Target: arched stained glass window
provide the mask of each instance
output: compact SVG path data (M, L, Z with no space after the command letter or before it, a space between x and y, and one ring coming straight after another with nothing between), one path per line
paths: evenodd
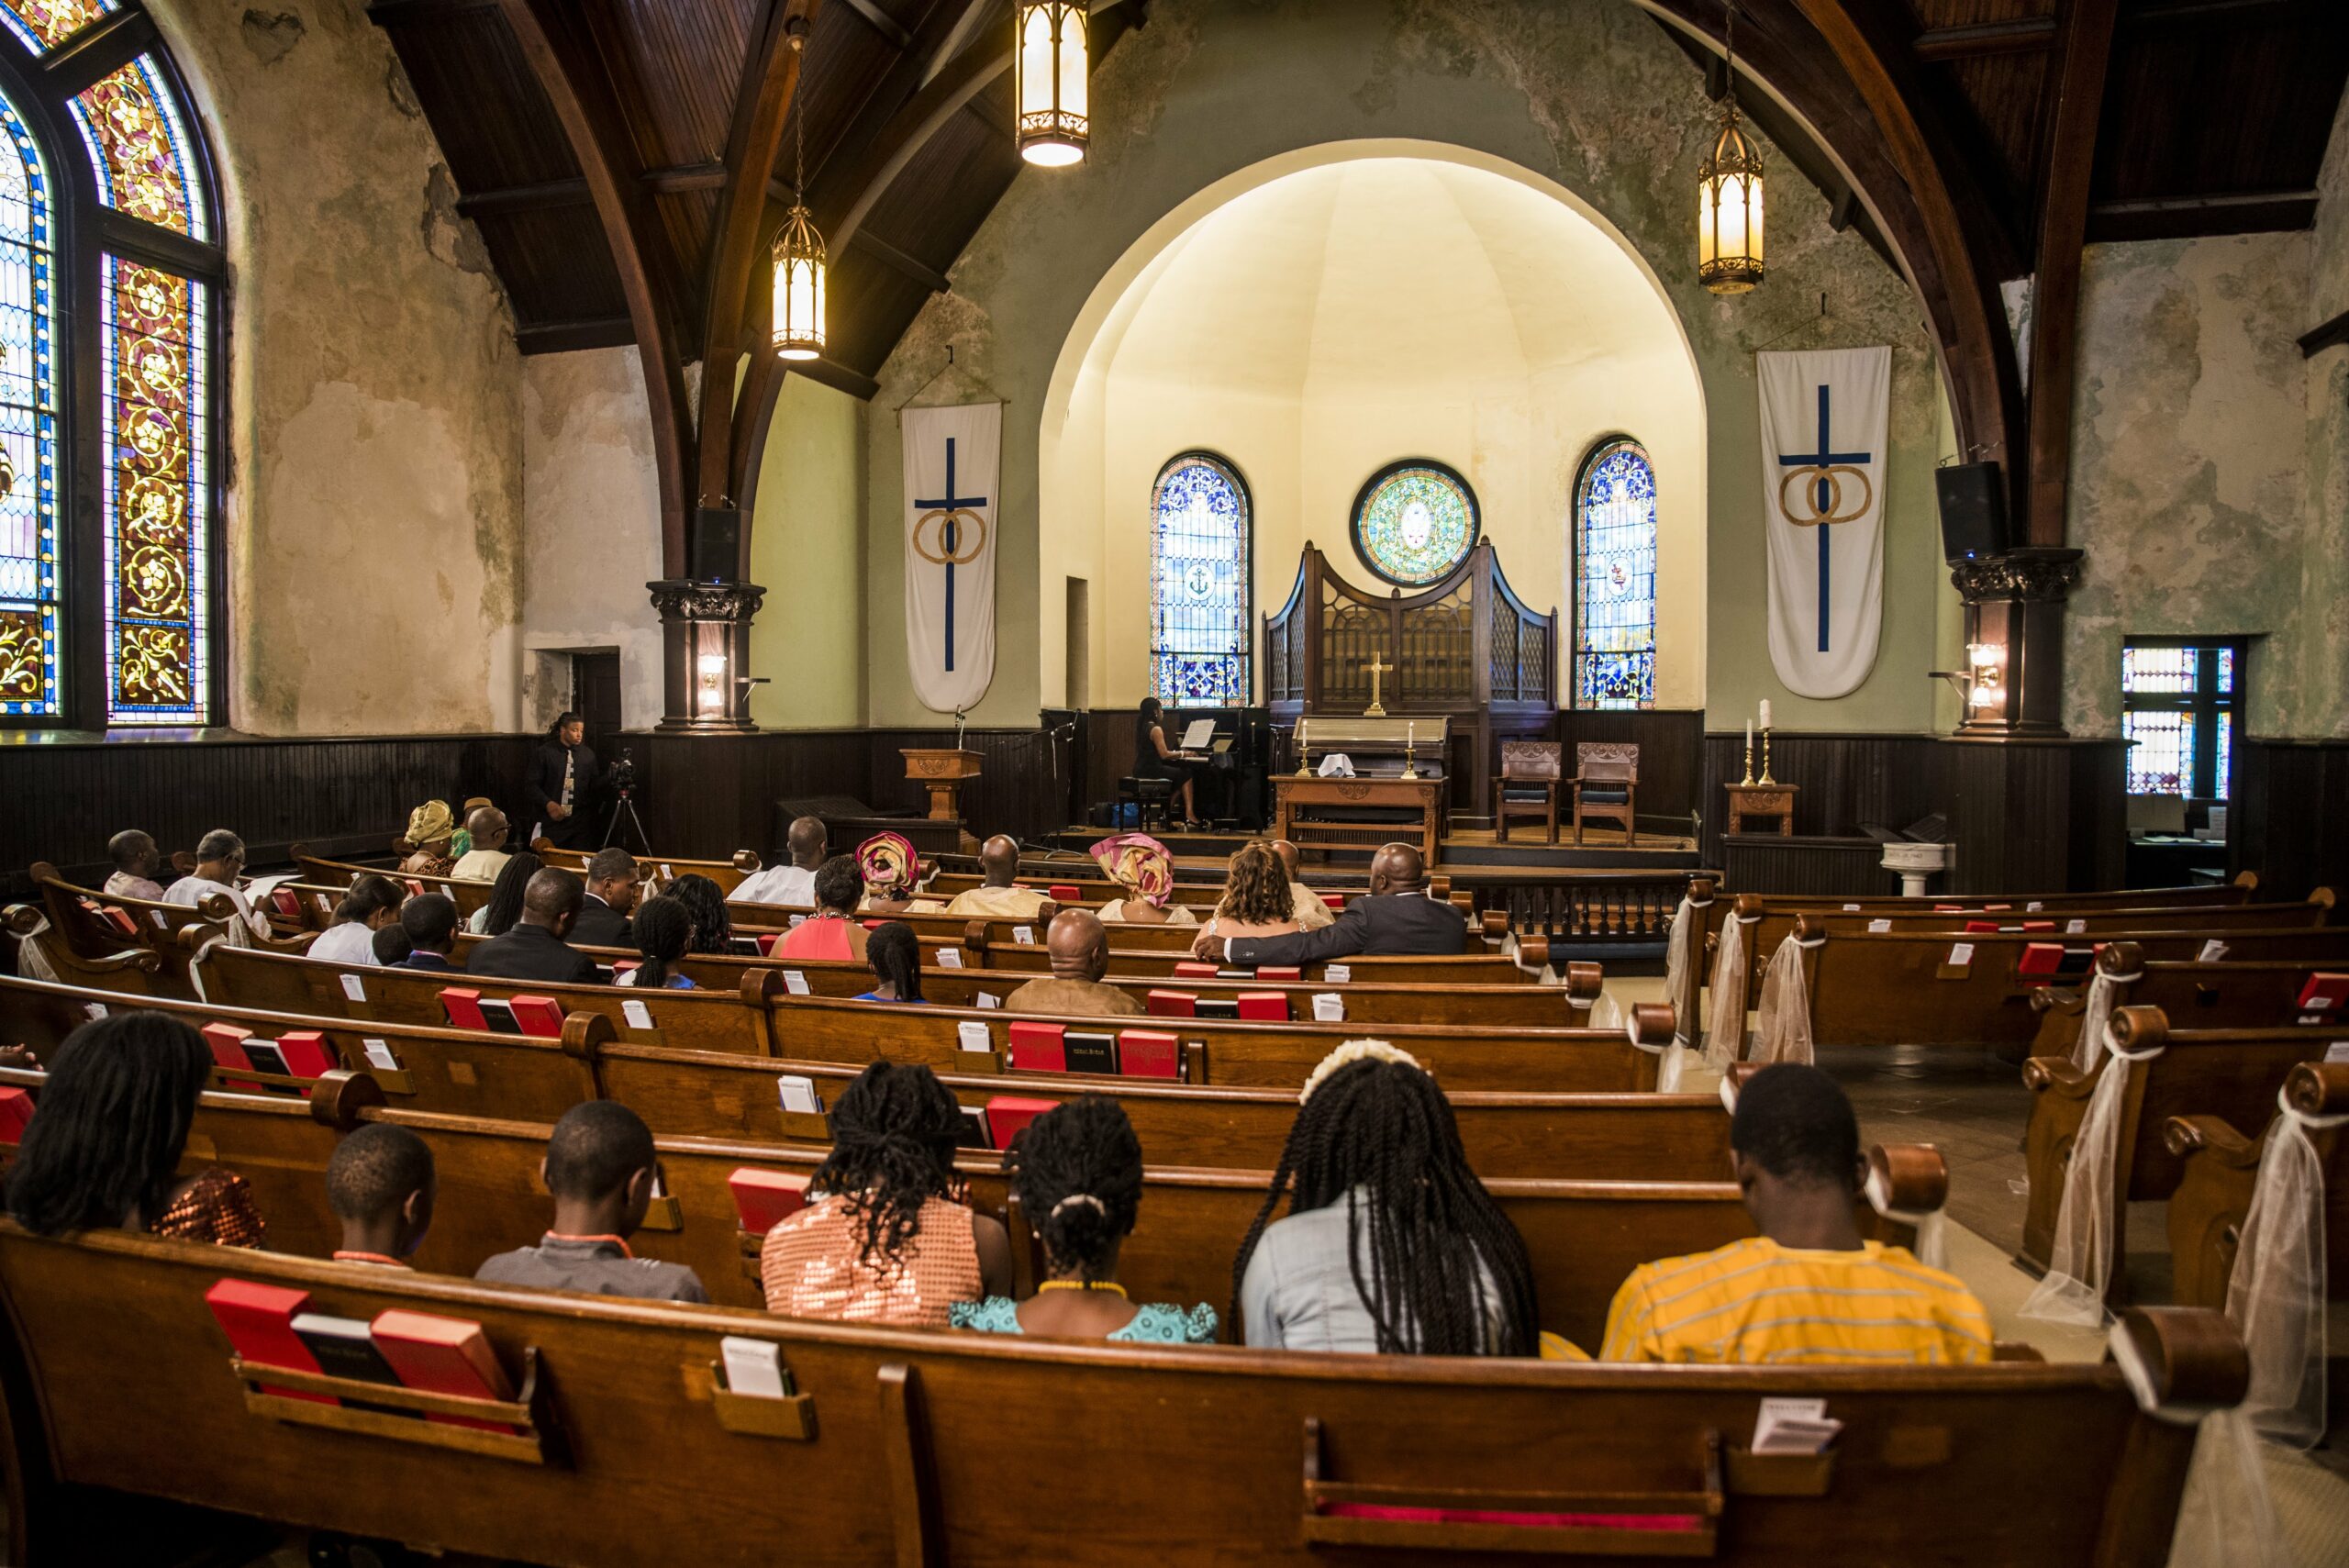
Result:
M1152 695L1174 706L1245 706L1252 695L1252 515L1246 484L1233 466L1213 454L1193 451L1174 458L1161 470L1152 493Z
M1381 469L1365 483L1355 500L1352 537L1359 559L1381 578L1406 588L1420 587L1442 578L1458 566L1476 542L1481 522L1475 495L1465 479L1449 466L1429 460L1407 460Z
M0 717L78 727L215 723L220 682L213 647L218 549L217 472L211 447L216 419L218 290L227 268L217 245L208 162L142 0L0 0ZM77 254L56 253L57 234L73 235Z
M1575 575L1575 605L1574 706L1585 708L1648 708L1653 706L1656 612L1655 578L1658 537L1654 471L1646 453L1634 440L1619 438L1603 442L1586 458L1576 491L1574 523Z

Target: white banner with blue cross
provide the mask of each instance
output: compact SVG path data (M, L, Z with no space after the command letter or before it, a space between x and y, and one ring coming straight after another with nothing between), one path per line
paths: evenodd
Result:
M907 651L912 682L920 702L933 711L951 713L974 706L991 684L996 654L995 595L1002 403L990 402L955 406L905 408L900 414L906 523L904 542Z
M1843 696L1864 683L1876 656L1882 616L1882 548L1891 350L1877 348L1757 353L1765 520L1768 563L1767 639L1776 673L1789 692L1821 700Z

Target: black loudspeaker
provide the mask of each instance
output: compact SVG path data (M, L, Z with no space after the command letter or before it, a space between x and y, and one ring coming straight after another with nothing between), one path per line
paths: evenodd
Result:
M2009 543L1998 464L1990 461L1938 467L1935 476L1945 560L1952 564L1965 560L2003 557L2008 552Z
M696 509L692 521L689 553L690 577L698 582L734 583L743 580L741 514L738 509L702 507Z

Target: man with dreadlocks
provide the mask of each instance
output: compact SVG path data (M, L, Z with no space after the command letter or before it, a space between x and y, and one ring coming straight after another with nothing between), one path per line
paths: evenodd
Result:
M1046 1276L1035 1296L1018 1304L1000 1295L951 1307L952 1326L987 1332L1149 1343L1214 1343L1218 1337L1218 1314L1206 1303L1188 1309L1163 1303L1132 1303L1116 1278L1121 1244L1134 1229L1143 1185L1141 1148L1124 1108L1115 1100L1089 1094L1062 1105L1032 1120L1018 1136L1011 1187L1044 1247Z
M761 1277L768 1310L793 1317L920 1327L945 1327L952 1304L986 1295L1008 1295L1012 1284L1011 1251L1005 1226L967 1207L952 1162L964 1118L952 1095L928 1067L876 1061L841 1095L830 1117L834 1148L809 1178L809 1204L775 1224L762 1247Z
M1531 1266L1521 1238L1468 1165L1448 1101L1413 1057L1382 1041L1356 1040L1334 1051L1310 1074L1269 1192L1234 1262L1234 1305L1252 1347L1385 1353L1536 1355L1539 1350L1538 1307ZM1286 1193L1291 1199L1289 1217L1266 1225Z
M1992 1332L1982 1304L1953 1275L1921 1265L1907 1250L1863 1239L1854 1213L1865 1174L1854 1113L1839 1084L1814 1066L1780 1062L1755 1073L1738 1094L1731 1135L1734 1172L1759 1235L1706 1253L1646 1263L1634 1270L1611 1303L1601 1360L1695 1363L1969 1363L1991 1360Z

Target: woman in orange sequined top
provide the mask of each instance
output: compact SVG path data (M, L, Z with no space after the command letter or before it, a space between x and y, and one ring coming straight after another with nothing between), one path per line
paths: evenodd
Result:
M39 1234L116 1227L233 1246L260 1247L266 1231L243 1177L213 1168L183 1181L176 1176L195 1111L212 1063L202 1037L182 1021L160 1013L123 1012L83 1026L66 1039L49 1065L49 1075L7 1181L7 1210L14 1219Z
M1012 1278L1010 1245L1003 1224L969 1209L952 1164L964 1118L952 1095L927 1066L875 1062L842 1093L830 1116L834 1150L810 1177L810 1204L775 1225L763 1245L761 1273L768 1310L794 1317L895 1325L944 1327L953 1303L1009 1293Z

